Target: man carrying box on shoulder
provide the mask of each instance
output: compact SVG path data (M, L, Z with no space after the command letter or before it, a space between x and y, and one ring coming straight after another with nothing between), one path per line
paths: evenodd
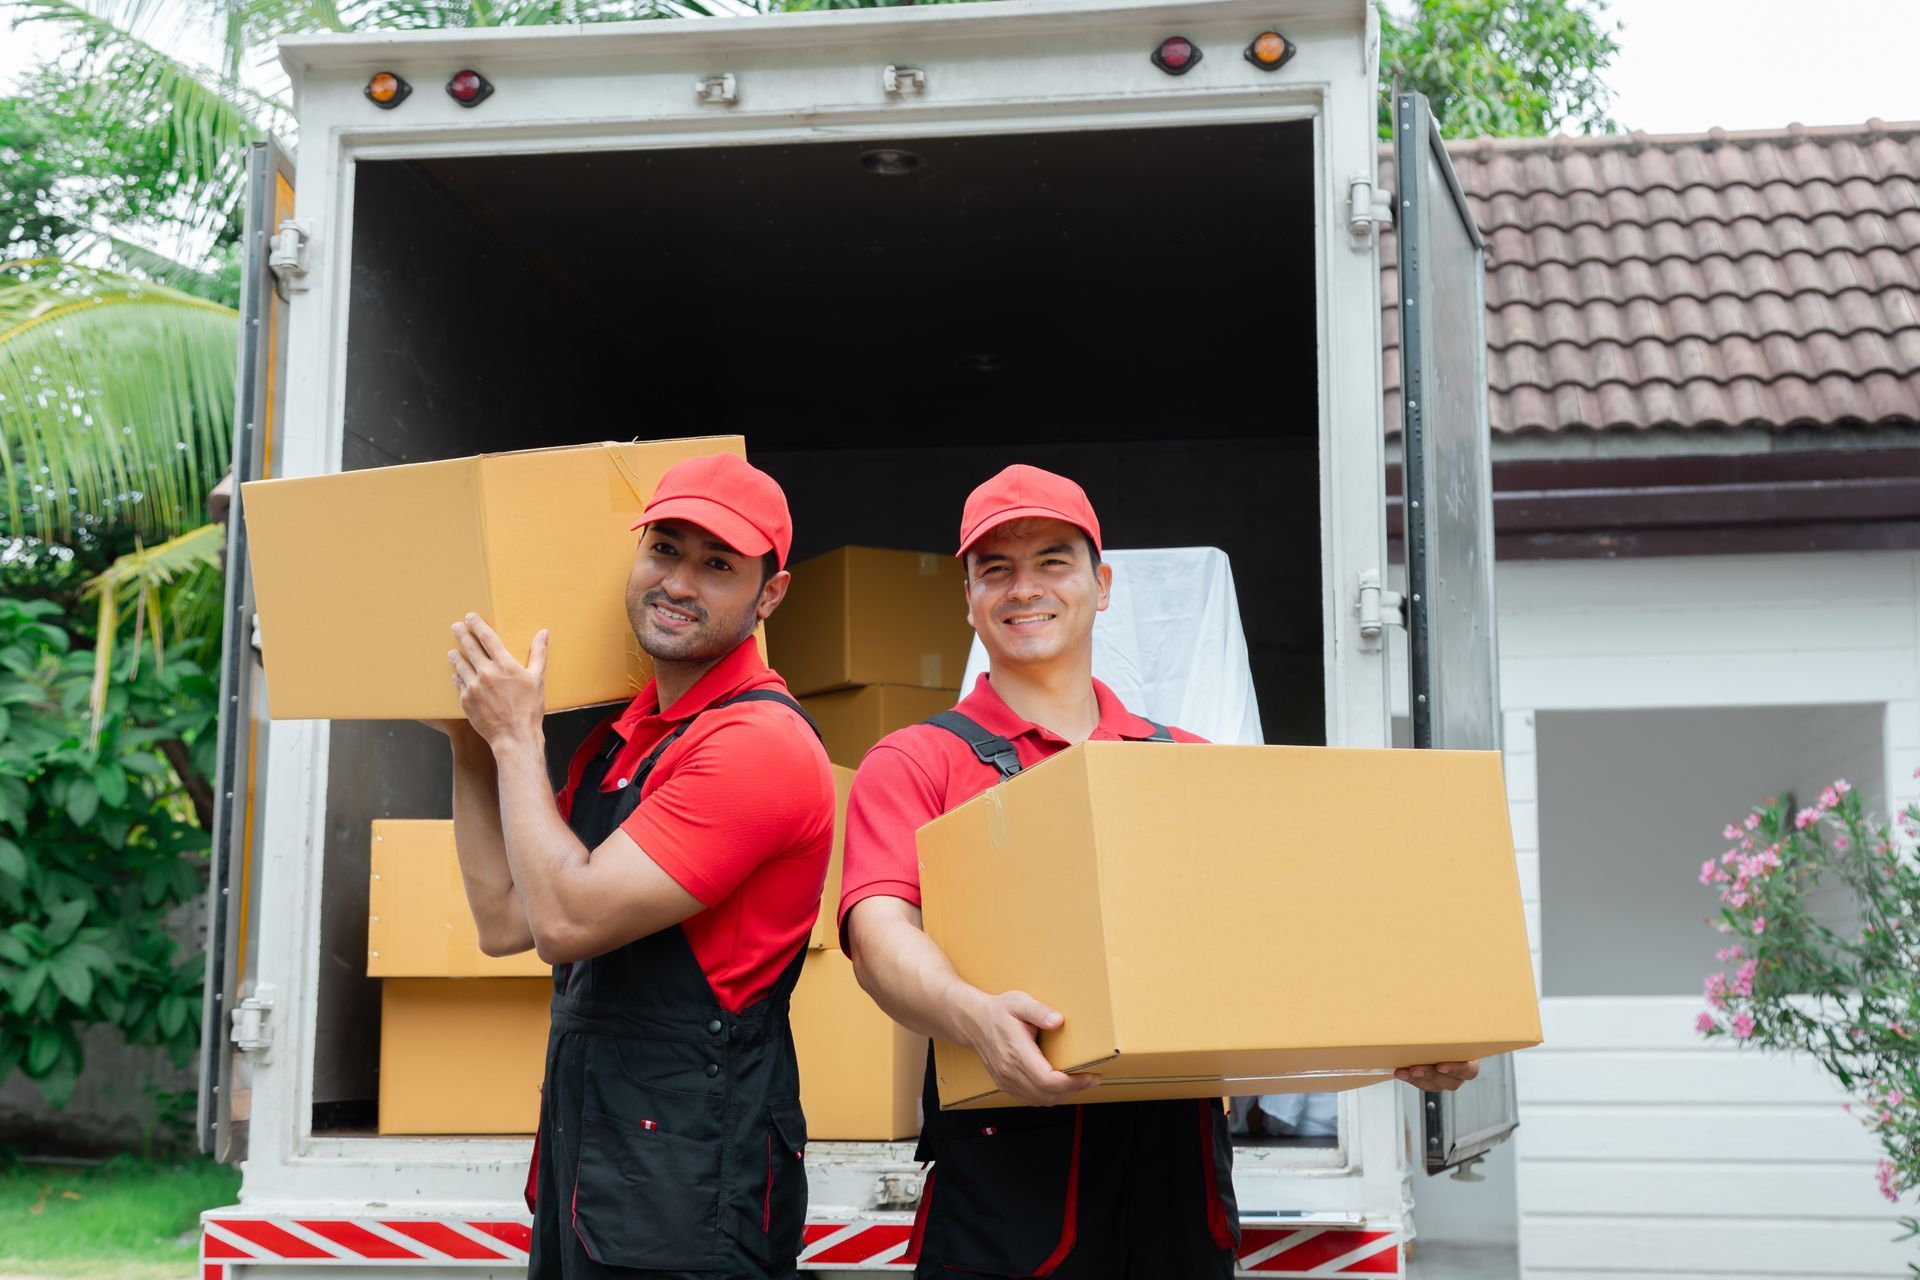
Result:
M1238 1231L1227 1120L1216 1098L1054 1107L1098 1088L1097 1077L1059 1073L1041 1055L1035 1037L1070 1016L1021 991L987 992L969 985L922 929L915 831L982 791L1080 741L1193 742L1198 737L1133 715L1091 672L1094 616L1107 607L1112 569L1101 561L1098 519L1079 484L1032 466L1011 466L973 491L963 511L959 552L966 564L966 613L989 655L990 670L955 710L890 735L873 748L859 768L847 809L840 922L860 984L902 1025L977 1051L999 1087L1028 1107L941 1112L930 1057L919 1159L932 1161L909 1251L919 1277L1054 1277L1058 1280L1209 1280L1233 1275ZM1449 1063L1395 1073L1425 1088L1452 1090L1478 1073L1478 1063ZM1230 998L1223 992L1194 992L1195 999Z
M475 614L452 626L459 647L448 655L467 719L436 724L453 741L456 843L482 949L495 956L535 949L556 968L541 1120L527 1190L535 1224L529 1274L536 1279L792 1276L806 1212L805 1133L787 1008L819 903L832 843L835 785L814 727L761 657L752 632L784 599L791 528L786 500L775 480L730 454L686 461L666 473L641 518L642 534L626 590L628 617L655 674L625 710L596 727L576 753L557 801L548 782L542 728L546 632L538 633L524 668Z

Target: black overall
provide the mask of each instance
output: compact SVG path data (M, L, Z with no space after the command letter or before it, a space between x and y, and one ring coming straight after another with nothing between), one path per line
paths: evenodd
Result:
M1239 1236L1228 1120L1217 1099L1108 1103L942 1112L930 1052L923 1097L924 1121L916 1159L933 1161L911 1249L919 1280L963 1276L1052 1277L1056 1280L1230 1280ZM1022 769L1012 744L956 711L945 711L927 722L960 736L1003 781ZM1146 741L1174 741L1162 725Z
M722 1009L683 931L676 925L589 960L555 967L541 1124L529 1181L534 1219L530 1280L595 1280L643 1272L648 1278L793 1276L808 1202L802 1155L806 1141L788 1004L802 966L804 938L767 997L736 1014ZM576 788L568 825L587 848L597 848L638 806L646 777L691 719L674 730L650 753L625 788L603 793L600 783L623 743L616 733L583 774ZM766 700L800 708L778 691L752 690L720 703Z

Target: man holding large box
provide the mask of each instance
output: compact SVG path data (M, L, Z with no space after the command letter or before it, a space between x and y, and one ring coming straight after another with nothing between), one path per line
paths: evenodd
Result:
M654 676L624 710L595 728L575 755L557 802L548 785L542 732L547 633L539 632L523 667L475 614L452 626L459 647L447 654L467 719L437 724L454 742L456 843L482 949L497 956L534 948L556 967L542 1116L527 1188L535 1220L530 1274L535 1278L791 1276L806 1213L805 1130L787 1010L827 873L834 815L834 781L816 730L760 655L753 631L785 597L791 528L786 499L773 479L730 454L692 459L666 472L641 517L642 536L627 587L627 613Z
M923 930L915 831L984 790L1083 740L1199 741L1128 712L1091 673L1093 619L1107 604L1112 569L1101 562L1099 523L1082 489L1069 479L1028 466L1014 466L974 490L963 512L959 553L965 561L967 615L990 656L990 671L954 711L887 736L863 761L848 801L840 920L861 985L901 1024L977 1052L997 1085L1027 1107L941 1112L930 1059L920 1157L933 1162L910 1248L919 1275L1181 1280L1232 1276L1238 1234L1228 1124L1217 1099L1129 1102L1054 1108L1098 1087L1097 1077L1057 1072L1037 1048L1037 1034L1063 1025L1064 1015L1022 991L988 992L969 985ZM1477 1063L1449 1063L1395 1073L1428 1089L1454 1089L1477 1073Z

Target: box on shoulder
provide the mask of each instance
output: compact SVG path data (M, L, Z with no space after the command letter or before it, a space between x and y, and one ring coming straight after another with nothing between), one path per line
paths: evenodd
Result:
M745 456L743 437L579 445L246 483L241 496L271 716L276 719L436 719L462 715L446 659L452 623L471 610L485 618L516 658L526 661L536 631L550 631L546 694L549 712L629 699L651 675L625 613L625 588L637 546L633 527L664 471L690 458L722 452Z
M926 720L938 713L952 708L959 700L958 690L895 685L866 685L806 696L799 701L819 726L830 761L855 769L874 744L894 731Z
M928 1040L901 1027L877 1006L857 982L851 962L839 950L815 950L806 954L802 975L792 998L791 1021L801 1080L801 1098L810 1137L815 1140L888 1141L915 1136L918 1126Z
M939 689L959 687L974 633L965 618L964 568L955 556L862 547L843 547L792 565L788 596L768 624L771 662L797 697L860 685L900 685Z
M1540 1043L1540 1018L1498 753L1092 742L1072 748L965 803L918 830L925 927L967 981L987 991L1023 989L1065 1014L1065 1026L1039 1038L1054 1066L1102 1076L1084 1101L1330 1090L1388 1080L1396 1066L1484 1057ZM942 1108L1008 1105L975 1054L953 1044L935 1042Z
M372 822L370 870L367 973L374 977L549 977L552 969L531 950L510 956L488 956L480 949L477 929L469 906L454 841L454 823L446 820L382 820Z
M531 1134L537 1130L552 986L548 978L393 978L382 982L380 1067L377 1129L380 1134Z

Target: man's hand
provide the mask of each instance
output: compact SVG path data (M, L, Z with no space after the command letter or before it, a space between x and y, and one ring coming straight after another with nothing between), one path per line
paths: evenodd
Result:
M970 1046L978 1053L999 1088L1027 1105L1049 1106L1064 1102L1100 1083L1098 1077L1090 1074L1068 1074L1053 1069L1039 1050L1036 1041L1039 1031L1056 1029L1064 1023L1063 1015L1023 992L1011 991L987 998L971 1011L967 1019Z
M1426 1091L1453 1092L1466 1082L1476 1078L1480 1069L1480 1061L1473 1061L1443 1063L1402 1068L1395 1071L1395 1077Z
M541 630L534 637L528 664L522 667L483 618L469 612L465 619L451 626L459 647L447 654L462 707L474 731L496 748L508 742L538 741L544 716L544 676L549 632Z

